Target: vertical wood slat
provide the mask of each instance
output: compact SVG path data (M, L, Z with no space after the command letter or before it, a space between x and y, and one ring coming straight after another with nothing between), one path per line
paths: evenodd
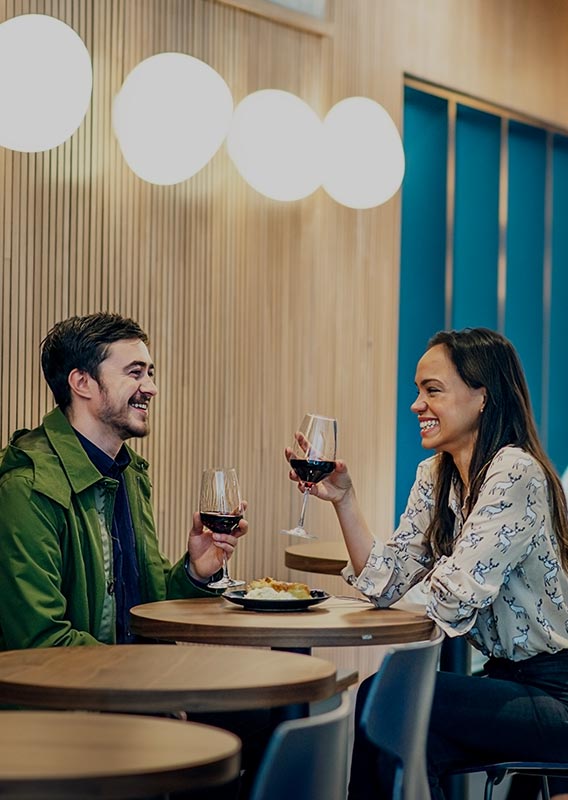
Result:
M568 110L563 102L568 76L568 60L562 35L568 12L561 0L549 0L545 13L539 0L523 0L523 15L518 14L518 0L475 0L458 6L450 0L335 0L332 36L296 29L216 0L0 0L0 22L20 13L49 13L69 23L83 38L93 58L94 82L91 105L82 125L69 142L47 153L27 155L0 149L0 440L3 445L14 428L35 425L52 403L39 371L39 342L52 324L65 315L107 309L136 317L151 336L160 392L152 408L152 436L136 445L151 462L156 511L163 548L172 558L183 550L203 467L227 461L237 466L248 505L251 533L238 549L232 570L246 579L266 575L301 578L340 594L348 591L340 579L287 573L282 562L287 539L276 532L297 519L301 497L288 480L283 451L306 410L338 416L341 455L349 462L370 525L381 535L392 530L400 196L376 210L356 211L336 205L321 189L297 203L278 203L259 196L238 175L223 147L196 177L175 187L154 187L140 180L127 168L111 130L112 100L129 71L144 58L162 51L185 51L211 64L227 80L236 102L257 89L271 87L296 92L323 116L334 102L353 94L367 95L381 102L401 126L402 80L405 71L567 126ZM308 524L325 539L340 538L332 509L310 500ZM337 662L370 672L376 660L375 647L335 655Z

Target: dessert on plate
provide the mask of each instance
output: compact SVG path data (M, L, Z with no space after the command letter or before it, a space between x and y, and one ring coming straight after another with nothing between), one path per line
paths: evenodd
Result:
M309 588L305 583L293 582L277 581L269 576L264 578L251 581L247 586L245 597L252 599L281 600L288 600L309 599L311 596Z

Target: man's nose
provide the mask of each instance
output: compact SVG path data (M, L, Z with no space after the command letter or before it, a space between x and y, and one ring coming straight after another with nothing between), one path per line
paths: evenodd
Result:
M157 394L158 390L156 385L153 379L148 375L146 375L141 383L140 388L143 393L153 396Z

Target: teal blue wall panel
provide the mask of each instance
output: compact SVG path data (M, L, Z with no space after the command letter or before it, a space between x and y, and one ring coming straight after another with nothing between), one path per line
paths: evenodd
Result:
M536 419L540 425L542 410L543 345L543 293L545 218L546 136L544 130L512 121L509 126L508 147L509 151L508 170L507 268L505 314L505 333L515 345L525 368Z
M568 209L568 138L554 135L553 146L552 173L553 187L553 214L551 256L552 267L551 282L549 374L548 398L547 450L556 468L562 473L568 465L568 415L567 411L568 393L568 240L567 231Z
M452 325L454 329L481 326L495 329L498 325L497 281L498 277L499 227L499 177L501 122L499 117L458 104L456 119L456 146L453 271Z
M481 326L502 330L517 348L525 369L536 419L546 449L560 474L568 468L568 416L566 409L568 394L568 227L568 135L548 133L544 128L516 121L498 109L491 113L473 108L463 96L456 104L453 230L447 227L453 219L447 214L446 195L449 136L448 122L454 101L409 87L405 88L404 135L407 169L402 196L401 267L397 424L396 515L402 512L418 461L429 453L421 449L417 423L408 408L416 392L413 382L416 363L432 334L445 326L447 312L453 328ZM507 207L503 241L500 232L500 175L504 175ZM453 273L451 286L446 286L446 240L452 236ZM499 241L504 242L504 284L499 286ZM502 126L506 125L507 149L503 148ZM446 292L451 290L450 307L446 309Z
M404 141L406 169L402 193L402 225L400 295L397 420L396 517L402 513L418 462L428 454L421 447L417 421L409 409L416 395L414 380L417 361L424 351L429 337L444 327L446 208L447 101L407 87L405 91L404 122Z

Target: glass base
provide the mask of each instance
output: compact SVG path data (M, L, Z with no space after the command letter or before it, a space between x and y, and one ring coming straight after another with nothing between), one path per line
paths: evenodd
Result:
M279 531L282 534L293 536L300 538L313 539L317 539L318 537L308 532L303 528L297 526L292 529L283 529Z
M230 577L223 577L216 581L212 582L208 584L208 588L217 589L222 589L233 588L239 586L244 586L246 582L241 580L234 579Z

